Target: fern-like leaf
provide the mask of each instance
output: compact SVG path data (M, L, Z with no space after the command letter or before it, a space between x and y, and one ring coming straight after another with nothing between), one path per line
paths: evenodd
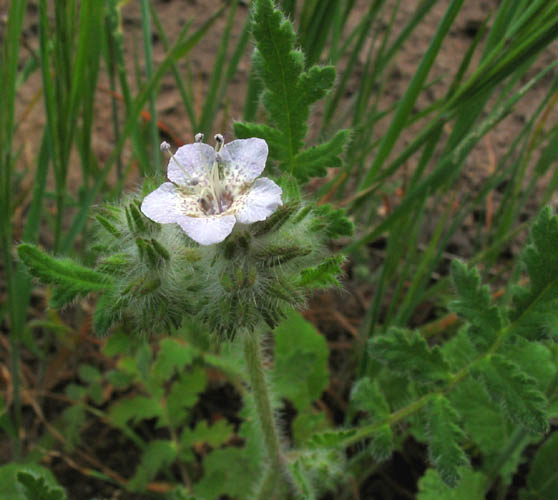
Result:
M423 337L417 331L410 331L398 328L393 328L385 335L374 337L369 342L369 352L372 357L385 364L393 371L407 375L417 383L427 383L438 381L447 380L449 376L449 368L437 346L430 348Z
M498 307L493 304L489 288L486 285L482 286L478 272L475 268L469 268L462 261L454 260L451 267L452 278L460 298L449 305L451 309L474 325L479 333L481 342L485 344L490 344L494 342L503 325L502 315Z
M530 288L516 288L514 295L514 308L512 318L514 331L531 339L536 339L548 334L551 329L555 331L558 324L557 304L558 298L558 261L556 254L558 247L558 216L553 215L551 207L545 207L537 217L532 227L531 234L531 242L522 253L521 259L527 270L530 280Z
M338 278L343 272L341 266L345 259L343 255L335 255L327 258L317 266L308 268L302 270L298 282L299 286L315 288L327 288L331 286L340 286Z
M460 474L459 467L466 465L468 461L467 457L459 443L465 436L459 425L459 416L447 398L441 395L437 395L430 400L427 410L428 414L428 418L429 456L431 461L435 466L444 482L452 487L456 486L460 478Z
M482 382L491 398L503 408L510 420L535 433L545 433L548 428L548 421L545 409L547 405L547 400L541 391L537 389L536 381L524 372L518 365L498 354L494 354L484 359L478 363L473 371L473 375Z
M34 474L28 472L22 471L17 473L17 481L24 486L25 495L27 500L64 500L67 498L64 490L60 487L54 487L48 484L43 477L34 475Z
M20 244L18 248L18 254L31 275L39 279L44 283L58 286L51 305L59 307L79 296L98 291L105 291L112 287L112 278L108 275L85 267L67 258L54 258L43 252L33 245L29 244Z
M322 67L315 65L305 70L304 54L295 47L296 37L292 24L274 5L273 0L254 0L253 5L252 32L256 42L253 64L263 83L262 102L267 112L271 126L248 123L236 123L234 127L236 135L242 138L256 136L266 140L270 148L270 157L277 162L280 169L296 177L299 181L304 182L314 177L325 175L327 167L341 166L340 155L348 138L349 132L345 130L340 131L329 141L312 148L302 151L307 131L311 105L324 96L333 85L335 77L335 69L331 66Z

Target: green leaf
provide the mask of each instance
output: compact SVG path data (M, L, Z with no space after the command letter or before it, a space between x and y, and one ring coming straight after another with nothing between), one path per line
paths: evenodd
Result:
M105 335L111 327L119 318L119 313L118 300L111 292L105 293L97 300L95 311L93 315L93 329L97 335Z
M346 215L346 211L343 209L337 209L329 204L324 204L313 208L313 212L316 217L312 224L311 229L315 231L325 231L325 234L330 238L335 238L343 236L351 236L354 231L354 224Z
M326 175L328 167L329 168L342 166L342 162L339 156L343 153L345 145L350 135L350 130L340 130L328 141L313 147L308 148L298 153L294 160L296 166L295 176L302 182L307 181L314 177L322 177Z
M105 355L109 357L115 356L118 354L122 354L129 353L132 343L129 336L122 332L117 332L109 337L106 342L102 350Z
M528 500L555 500L558 489L558 470L556 460L558 456L558 432L554 432L550 436L542 445L538 450L532 462L527 479L527 485L526 490L521 491L520 499Z
M78 369L78 374L80 379L85 383L91 384L100 380L102 376L99 370L95 367L91 365L87 364L81 364Z
M345 440L352 437L357 433L357 429L339 429L337 430L330 430L314 434L308 441L307 445L310 449L325 448L334 448L342 445Z
M459 442L463 440L465 436L460 427L459 416L447 398L441 395L436 395L429 401L427 409L428 415L429 458L436 468L444 482L450 486L455 487L459 481L461 476L460 467L468 464L468 460L466 455L461 447Z
M335 70L332 66L320 67L315 65L305 71L304 54L295 47L296 36L291 22L283 16L280 10L276 9L272 0L255 0L253 4L252 32L256 42L256 47L253 58L253 68L259 75L264 86L261 98L272 126L258 125L247 123L234 123L235 135L242 138L256 136L266 140L270 148L270 158L276 161L280 169L292 175L302 182L308 181L312 177L325 175L327 167L341 166L340 156L350 133L344 130L340 131L329 141L301 152L307 132L311 105L323 97L333 85L335 78Z
M60 487L50 470L38 465L30 463L26 464L9 463L5 465L0 466L0 500L30 500L43 499L40 497L28 496L28 489L18 479L18 474L22 473L26 476L30 476L34 479L42 479L47 490L59 491ZM65 496L60 497L55 497L55 500L66 498Z
M450 304L450 308L459 315L463 317L476 327L479 331L482 343L489 344L493 343L503 324L502 316L497 306L493 305L489 288L485 285L481 287L480 278L477 270L474 268L469 269L464 263L458 260L453 260L451 267L451 275L460 298Z
M162 408L160 402L152 398L144 396L136 396L129 398L120 400L116 403L112 405L109 411L109 418L117 427L124 427L129 420L137 421L159 417L162 415Z
M308 322L298 313L293 311L277 326L274 332L275 336L275 361L273 375L274 387L279 396L289 399L299 411L310 405L313 401L319 398L328 385L329 381L328 358L329 354L325 338Z
M67 258L54 258L39 250L36 246L28 244L22 244L17 247L19 256L31 274L45 283L58 286L61 290L53 304L58 305L65 303L79 295L84 295L91 292L109 290L112 285L112 278L107 275L80 265ZM61 300L60 292L65 299Z
M223 445L230 439L234 432L232 425L227 420L223 418L214 423L213 425L209 426L205 420L199 421L193 429L186 427L184 428L180 438L181 447L185 447L188 448L197 445L207 443L213 448L217 448Z
M522 251L521 259L527 270L530 280L530 289L516 287L514 295L514 308L511 316L514 331L524 335L528 338L540 338L556 330L555 326L558 322L558 310L556 303L558 296L558 259L556 259L556 250L558 243L558 216L553 215L551 207L545 207L536 219L531 230L531 243Z
M483 454L487 456L499 453L505 446L509 438L510 425L500 410L490 399L480 382L469 377L457 385L451 392L449 396L453 405L462 417L464 429Z
M418 500L485 500L485 492L488 482L486 476L467 467L459 470L459 473L462 477L458 485L454 488L449 487L441 478L438 472L434 469L428 469L425 474L419 481L419 487Z
M376 420L382 420L388 418L390 414L390 408L388 403L377 382L368 377L363 377L356 382L351 390L350 401L352 407L357 410L367 412L372 419Z
M206 500L216 500L225 495L231 498L246 498L246 494L250 489L252 483L258 476L260 465L258 456L247 452L244 448L228 447L227 448L215 450L208 455L203 461L204 473L202 479L194 487L194 497Z
M308 268L302 270L297 285L302 287L315 288L328 288L332 286L340 286L340 283L337 277L343 274L343 270L341 266L345 259L344 255L335 255L326 258L324 261L317 266Z
M390 407L377 382L368 377L364 377L356 382L352 389L350 401L352 407L357 410L366 412L369 416L369 422L377 422L385 420L386 422L375 430L372 434L370 443L368 449L376 460L384 460L390 457L393 452L393 435L391 427L387 421L390 414Z
M406 374L414 381L422 384L449 379L449 368L440 350L437 346L430 348L419 332L406 330L398 328L391 328L387 334L371 338L368 344L368 352L373 358L386 365L394 372Z
M177 451L175 445L172 441L160 440L154 440L149 442L142 452L141 460L136 472L127 485L133 491L141 491L155 478L160 469L170 466L175 460Z
M535 433L544 433L548 428L548 420L545 410L547 403L545 396L537 388L535 380L522 371L518 365L500 355L495 354L480 361L473 370L473 374L482 382L491 398L502 407L510 420L524 427L528 430Z
M176 339L170 338L166 338L160 341L158 355L152 367L152 375L159 381L165 381L170 379L175 371L181 371L192 363L196 355L196 351L191 345L183 343Z
M199 395L205 388L207 384L207 376L204 368L197 367L191 371L184 371L180 376L172 385L167 398L166 404L167 406L166 413L168 420L168 424L163 420L159 423L163 426L169 424L173 426L181 424L185 419L189 409L195 405L198 399Z
M44 477L35 475L32 473L22 471L17 473L17 479L24 487L25 495L27 500L65 500L67 497L62 487L49 485Z

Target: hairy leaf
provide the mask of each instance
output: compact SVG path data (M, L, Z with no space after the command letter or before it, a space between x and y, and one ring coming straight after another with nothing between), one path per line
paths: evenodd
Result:
M327 258L317 266L308 268L302 270L297 284L300 286L312 288L327 288L333 286L340 286L338 278L343 272L341 266L345 259L343 255L335 255Z
M459 416L447 398L441 395L437 395L430 400L427 408L428 416L428 422L429 454L430 460L435 466L441 477L445 483L452 487L456 486L461 476L459 468L469 463L466 455L460 445L465 436L460 427Z
M292 401L296 408L300 410L308 406L315 400L319 398L329 383L328 356L328 348L324 337L317 332L313 325L308 322L297 312L291 312L279 325L275 330L275 361L273 375L275 389L279 395Z
M527 500L554 500L558 491L558 469L556 462L558 455L558 432L554 432L543 444L538 450L532 463L527 478L527 489L521 492L521 498Z
M351 392L351 404L355 409L366 412L369 416L369 421L374 422L386 420L385 424L376 429L371 436L371 441L368 448L372 455L377 460L384 460L390 457L393 451L393 435L391 427L387 421L390 415L390 407L377 382L372 380L368 377L364 377L356 382Z
M174 372L183 370L187 366L191 364L195 358L196 352L192 346L181 342L176 339L170 338L166 338L160 341L158 355L152 367L152 375L159 381L164 381L170 379Z
M530 288L516 288L514 295L514 308L511 317L515 331L529 338L540 338L550 333L556 336L558 323L557 303L558 297L558 259L556 259L556 253L558 246L558 216L553 215L551 207L545 207L536 219L531 229L531 242L522 253L521 259L527 270L530 280Z
M485 500L485 491L488 483L487 479L482 473L474 471L466 466L458 470L462 477L458 485L453 489L445 483L435 469L428 469L425 474L419 481L419 487L418 500Z
M17 472L17 479L19 483L23 485L25 494L26 500L64 500L67 498L64 490L60 487L48 483L43 476L24 471Z
M547 403L545 396L537 388L535 380L522 371L518 365L500 355L494 354L478 363L473 373L483 384L494 401L501 405L510 420L533 432L538 433L546 432L548 428L548 420L545 410Z
M417 383L428 383L436 381L446 380L449 376L449 368L440 350L437 346L430 348L418 331L410 331L398 328L391 328L387 334L371 338L368 345L368 352L373 358L386 365L395 372L406 374Z
M328 237L333 238L344 236L351 236L354 231L354 224L346 215L346 211L343 209L337 209L329 204L323 204L312 209L314 213L317 217L312 225L312 229L318 231L324 230Z
M339 429L337 430L330 430L314 434L307 443L307 446L312 449L321 448L332 448L341 446L346 439L350 438L356 434L356 429Z
M204 472L202 479L194 486L194 497L206 500L216 500L226 495L232 498L246 498L247 492L251 491L251 481L258 476L260 465L258 456L247 452L244 448L228 447L221 449L215 450L205 457L203 464Z
M340 130L328 141L300 152L296 156L294 160L296 167L296 177L302 182L309 180L313 177L321 177L325 176L327 172L327 168L338 167L342 166L342 162L339 156L343 153L345 145L351 133L347 130Z
M458 260L453 260L451 268L452 278L460 298L449 305L451 309L475 326L481 338L479 339L481 344L490 344L494 342L498 333L501 329L503 325L502 315L497 306L493 305L489 288L485 285L481 287L480 277L476 268L468 268L466 264Z
M160 440L151 440L142 452L140 463L134 475L128 483L128 487L133 491L142 491L155 477L161 468L170 466L175 460L177 451L176 446L172 441Z
M80 265L68 258L54 258L43 252L33 245L27 244L22 244L17 247L19 256L31 274L45 283L58 286L61 290L57 295L53 305L61 306L77 296L97 291L102 291L112 288L112 278L105 274Z
M145 396L136 396L129 398L120 400L111 407L109 411L109 419L117 426L122 427L126 425L128 421L132 420L137 421L159 417L161 416L163 410L159 401Z
M205 370L201 367L197 367L191 371L184 371L176 381L172 385L167 398L167 410L166 414L169 422L165 422L163 418L160 425L179 425L185 418L189 409L195 405L198 399L199 395L205 388L207 384L207 376Z
M272 126L243 123L236 123L234 127L236 135L242 138L256 136L266 140L270 148L270 157L277 162L280 169L292 175L302 182L307 181L313 177L325 175L327 167L341 166L340 156L350 133L344 130L340 131L328 141L313 148L302 151L307 131L311 105L324 96L333 85L335 77L335 69L330 66L321 67L314 65L305 71L304 54L295 47L296 37L292 24L274 5L273 0L254 0L253 5L252 32L256 42L256 47L253 58L253 67L259 75L264 87L261 98Z

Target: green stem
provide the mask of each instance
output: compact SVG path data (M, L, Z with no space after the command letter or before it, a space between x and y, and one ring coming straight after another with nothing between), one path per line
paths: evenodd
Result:
M257 492L256 492L252 500L268 500L271 498L276 498L276 496L273 496L277 489L278 483L280 477L277 468L271 465L268 465L264 476L261 482L258 486Z
M261 484L260 490L254 498L270 498L264 495L271 485L277 485L280 470L286 471L285 462L281 452L281 445L268 390L259 339L256 333L244 332L244 355L250 383L255 402L257 418L262 431L265 446L269 461L267 476Z

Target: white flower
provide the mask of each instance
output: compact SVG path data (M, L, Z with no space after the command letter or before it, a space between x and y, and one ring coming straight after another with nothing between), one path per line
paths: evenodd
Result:
M222 136L216 135L217 144L215 149L201 142L201 133L195 143L182 146L172 155L168 165L167 176L171 182L166 182L144 198L141 207L142 212L153 221L160 223L178 223L189 237L202 245L209 245L223 241L231 232L236 222L247 224L267 219L282 203L281 196L282 190L276 183L266 177L258 178L265 166L268 153L267 143L263 139L255 138L233 141L224 145ZM164 143L160 146L163 151L169 151L168 145Z

